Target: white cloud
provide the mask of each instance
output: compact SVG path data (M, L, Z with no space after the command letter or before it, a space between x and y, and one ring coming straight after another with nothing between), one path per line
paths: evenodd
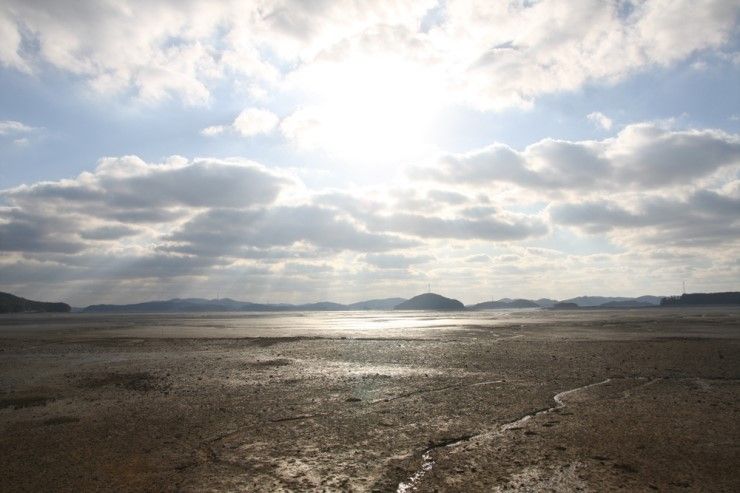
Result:
M202 135L210 137L223 134L228 131L232 131L244 137L252 137L262 134L269 134L277 127L280 120L278 116L268 110L260 108L247 108L240 113L230 125L219 125L206 127L201 132Z
M280 129L284 137L291 143L299 148L308 150L317 149L331 137L326 128L326 124L319 110L315 108L301 108L285 118L280 124Z
M576 89L590 82L611 82L653 66L667 66L703 50L722 49L735 30L738 13L737 3L724 0L655 0L647 2L624 2L545 0L537 2L486 2L478 0L448 0L434 25L419 29L431 9L439 9L437 1L380 0L368 3L340 0L312 2L293 0L268 0L256 2L151 1L144 10L133 0L105 3L89 0L76 3L73 9L64 2L7 0L0 9L0 64L20 70L40 72L45 63L86 80L94 90L106 93L124 93L132 90L138 99L149 103L175 97L190 105L208 104L213 88L225 79L237 81L242 87L263 87L268 91L284 89L283 80L301 84L299 74L311 72L328 82L337 73L349 74L368 59L399 62L403 66L424 65L427 85L440 86L448 99L482 109L531 105L540 95ZM300 95L316 86L291 86Z
M205 127L201 132L202 135L209 137L220 135L227 131L229 127L222 125L218 125L214 126Z
M19 134L29 133L37 130L36 128L29 126L18 121L10 120L4 120L0 122L0 135L4 135Z
M189 161L176 156L161 164L149 164L134 155L115 158L102 158L94 172L84 172L74 179L36 183L3 190L0 194L14 209L37 215L68 215L72 217L91 216L95 218L132 223L160 223L169 222L201 208L224 207L247 207L272 203L283 189L295 183L291 178L248 160L200 159Z
M279 118L273 113L267 110L258 108L248 108L241 112L233 122L233 126L242 136L249 137L261 134L265 134L269 133L276 128L279 122Z
M528 146L521 152L502 144L494 144L484 148L463 154L446 156L436 167L414 171L415 175L431 177L443 182L456 182L485 187L493 183L512 183L528 189L558 191L577 189L595 191L622 189L651 189L691 183L725 168L740 165L740 136L713 129L691 130L671 130L659 124L646 123L628 125L615 137L597 141L565 141L545 139Z
M0 39L3 39L0 43L0 66L4 66L11 67L26 73L30 72L29 66L19 53L21 41L21 36L16 21L6 12L0 9Z
M587 115L587 119L589 120L599 127L605 130L610 130L612 126L613 122L609 117L600 112L593 112Z

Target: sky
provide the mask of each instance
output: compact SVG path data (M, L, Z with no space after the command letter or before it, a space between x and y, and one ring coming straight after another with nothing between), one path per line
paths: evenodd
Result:
M735 0L446 0L256 0L252 1L144 0L0 0L0 290L33 299L60 300L77 306L187 297L219 297L268 302L356 301L433 291L471 303L506 297L563 299L579 295L668 295L689 292L740 290L740 4Z

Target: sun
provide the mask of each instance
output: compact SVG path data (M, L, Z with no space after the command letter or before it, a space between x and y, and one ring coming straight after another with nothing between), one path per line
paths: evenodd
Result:
M304 146L319 148L335 156L355 163L396 164L420 158L434 152L435 144L431 134L445 100L440 78L424 67L397 59L387 57L357 60L350 62L325 64L312 70L309 79L311 103L300 110L295 122L287 122L289 129Z

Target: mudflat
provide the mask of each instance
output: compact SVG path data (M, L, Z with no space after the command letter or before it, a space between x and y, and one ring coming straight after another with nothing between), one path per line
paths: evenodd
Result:
M36 315L0 317L0 490L5 491L473 491L740 491L740 308L563 311L506 311L443 313L352 312L336 313L156 315Z

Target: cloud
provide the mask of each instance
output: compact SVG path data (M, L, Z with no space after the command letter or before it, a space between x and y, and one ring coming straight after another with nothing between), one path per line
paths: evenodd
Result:
M45 283L51 282L56 283L85 280L109 282L113 281L130 280L162 279L201 275L209 269L223 263L217 259L159 253L139 255L118 255L113 257L90 253L64 257L64 262L30 260L26 259L8 262L0 262L0 276L8 284L36 282Z
M233 209L213 209L196 216L165 238L170 244L167 250L190 254L240 257L245 248L289 247L302 242L331 251L351 250L356 251L381 251L412 246L413 242L390 235L367 232L345 218L336 210L313 205L292 206L279 206L268 209L239 210Z
M156 211L164 211L168 208L183 207L242 207L273 202L283 187L290 185L291 181L285 176L276 173L255 162L242 160L197 159L189 162L178 157L165 164L149 164L134 155L117 158L102 158L94 172L85 172L75 179L24 185L0 192L0 196L13 203L31 208L36 203L66 207L76 210L96 207L98 215L129 210L134 212L134 221L138 212L150 211L152 219L157 217Z
M334 267L328 264L320 263L308 263L288 262L283 267L283 274L306 276L324 275L334 270Z
M705 177L722 168L740 164L740 136L710 129L696 130L670 130L653 123L627 125L616 137L597 141L565 141L545 139L528 146L521 152L502 144L496 144L471 152L443 157L437 168L414 170L414 177L430 176L439 181L474 185L484 187L494 183L511 183L526 188L545 190L609 190L627 187L637 189L650 189L690 183L699 178Z
M216 136L222 134L227 131L231 127L223 125L218 125L214 126L210 126L205 128L200 133L205 136L210 137Z
M477 255L473 255L466 258L465 261L471 263L488 263L492 261L491 257L489 255L483 254L479 254Z
M599 127L604 130L610 130L613 124L612 120L601 112L593 112L587 115L587 119L589 120Z
M326 129L327 125L324 117L317 108L306 107L308 108L301 108L285 118L280 124L280 129L283 135L287 140L298 148L308 150L316 149L326 145L328 140L332 138L330 129Z
M79 233L80 237L87 240L98 240L107 241L118 240L126 237L135 235L139 232L137 229L122 225L107 225L91 229L84 230Z
M429 67L428 80L444 88L449 97L478 109L527 106L543 94L574 90L590 82L612 82L649 67L670 65L703 50L716 50L725 46L736 28L738 5L727 0L626 2L582 1L576 7L564 0L545 0L538 2L484 2L477 0L448 0L441 12L438 1L404 2L389 0L360 3L349 0L307 2L296 0L269 0L257 2L151 1L144 10L133 0L102 4L92 0L77 2L73 9L62 2L6 0L0 10L0 65L43 75L46 65L71 74L87 82L94 91L111 94L132 94L141 101L154 103L174 97L191 106L209 103L213 89L227 81L243 87L266 86L273 91L293 75L316 67L327 76L341 66L346 71L367 58L400 60L404 67L419 62Z
M448 204L457 205L465 203L469 200L468 197L463 194L456 191L444 190L430 190L427 194L428 199L435 202L440 202Z
M0 65L13 68L25 73L30 72L30 67L22 57L19 52L22 39L17 21L5 12L0 11L0 37L3 41L0 45Z
M269 134L276 128L279 122L279 117L268 110L259 108L247 108L240 113L230 125L223 125L211 126L204 128L201 132L202 135L210 137L222 134L228 131L232 131L244 137L251 137L262 134Z
M414 255L392 254L368 254L364 256L365 262L376 267L383 269L405 269L413 265L427 263L433 261L434 257L427 255Z
M682 198L649 195L640 197L629 207L606 200L553 204L548 211L554 223L581 229L589 233L613 232L612 237L617 241L625 243L688 247L700 246L709 247L737 243L740 236L740 196L727 195L710 190L698 190Z
M74 237L68 232L76 227L76 221L72 218L55 217L51 215L39 214L32 212L28 212L15 208L0 208L0 251L7 252L44 252L75 253L84 249L85 244Z
M372 230L381 231L388 231L426 238L451 238L463 240L469 240L474 239L496 241L509 241L544 235L548 230L547 225L541 220L535 217L491 217L480 219L456 218L447 218L399 212L386 215L374 215L366 217L365 221Z
M29 133L38 130L34 127L29 126L18 121L10 120L2 120L0 123L0 135L12 135Z
M274 114L267 110L256 108L250 108L242 111L238 117L234 120L233 126L241 135L248 137L256 135L270 133L277 125L280 119Z
M218 207L246 207L270 204L275 200L282 189L293 184L292 179L274 172L257 163L241 160L200 159L189 161L175 157L162 164L149 164L134 156L118 158L105 158L100 160L94 172L86 172L71 180L40 182L0 191L0 198L9 205L0 209L0 248L4 251L29 252L53 252L74 253L92 247L89 240L111 240L146 232L133 224L156 223L171 227L179 219L193 214L200 209Z
M653 1L634 5L625 13L622 3L593 1L579 2L577 9L566 0L554 0L517 4L486 4L466 0L447 4L447 22L436 30L445 32L440 37L447 44L456 42L472 61L459 83L471 96L481 98L477 105L494 108L515 105L528 105L540 94L573 90L590 81L599 80L613 81L653 65L668 65L697 51L720 46L729 39L737 20L738 6L722 0L692 1ZM451 40L444 36L451 32L456 34Z

